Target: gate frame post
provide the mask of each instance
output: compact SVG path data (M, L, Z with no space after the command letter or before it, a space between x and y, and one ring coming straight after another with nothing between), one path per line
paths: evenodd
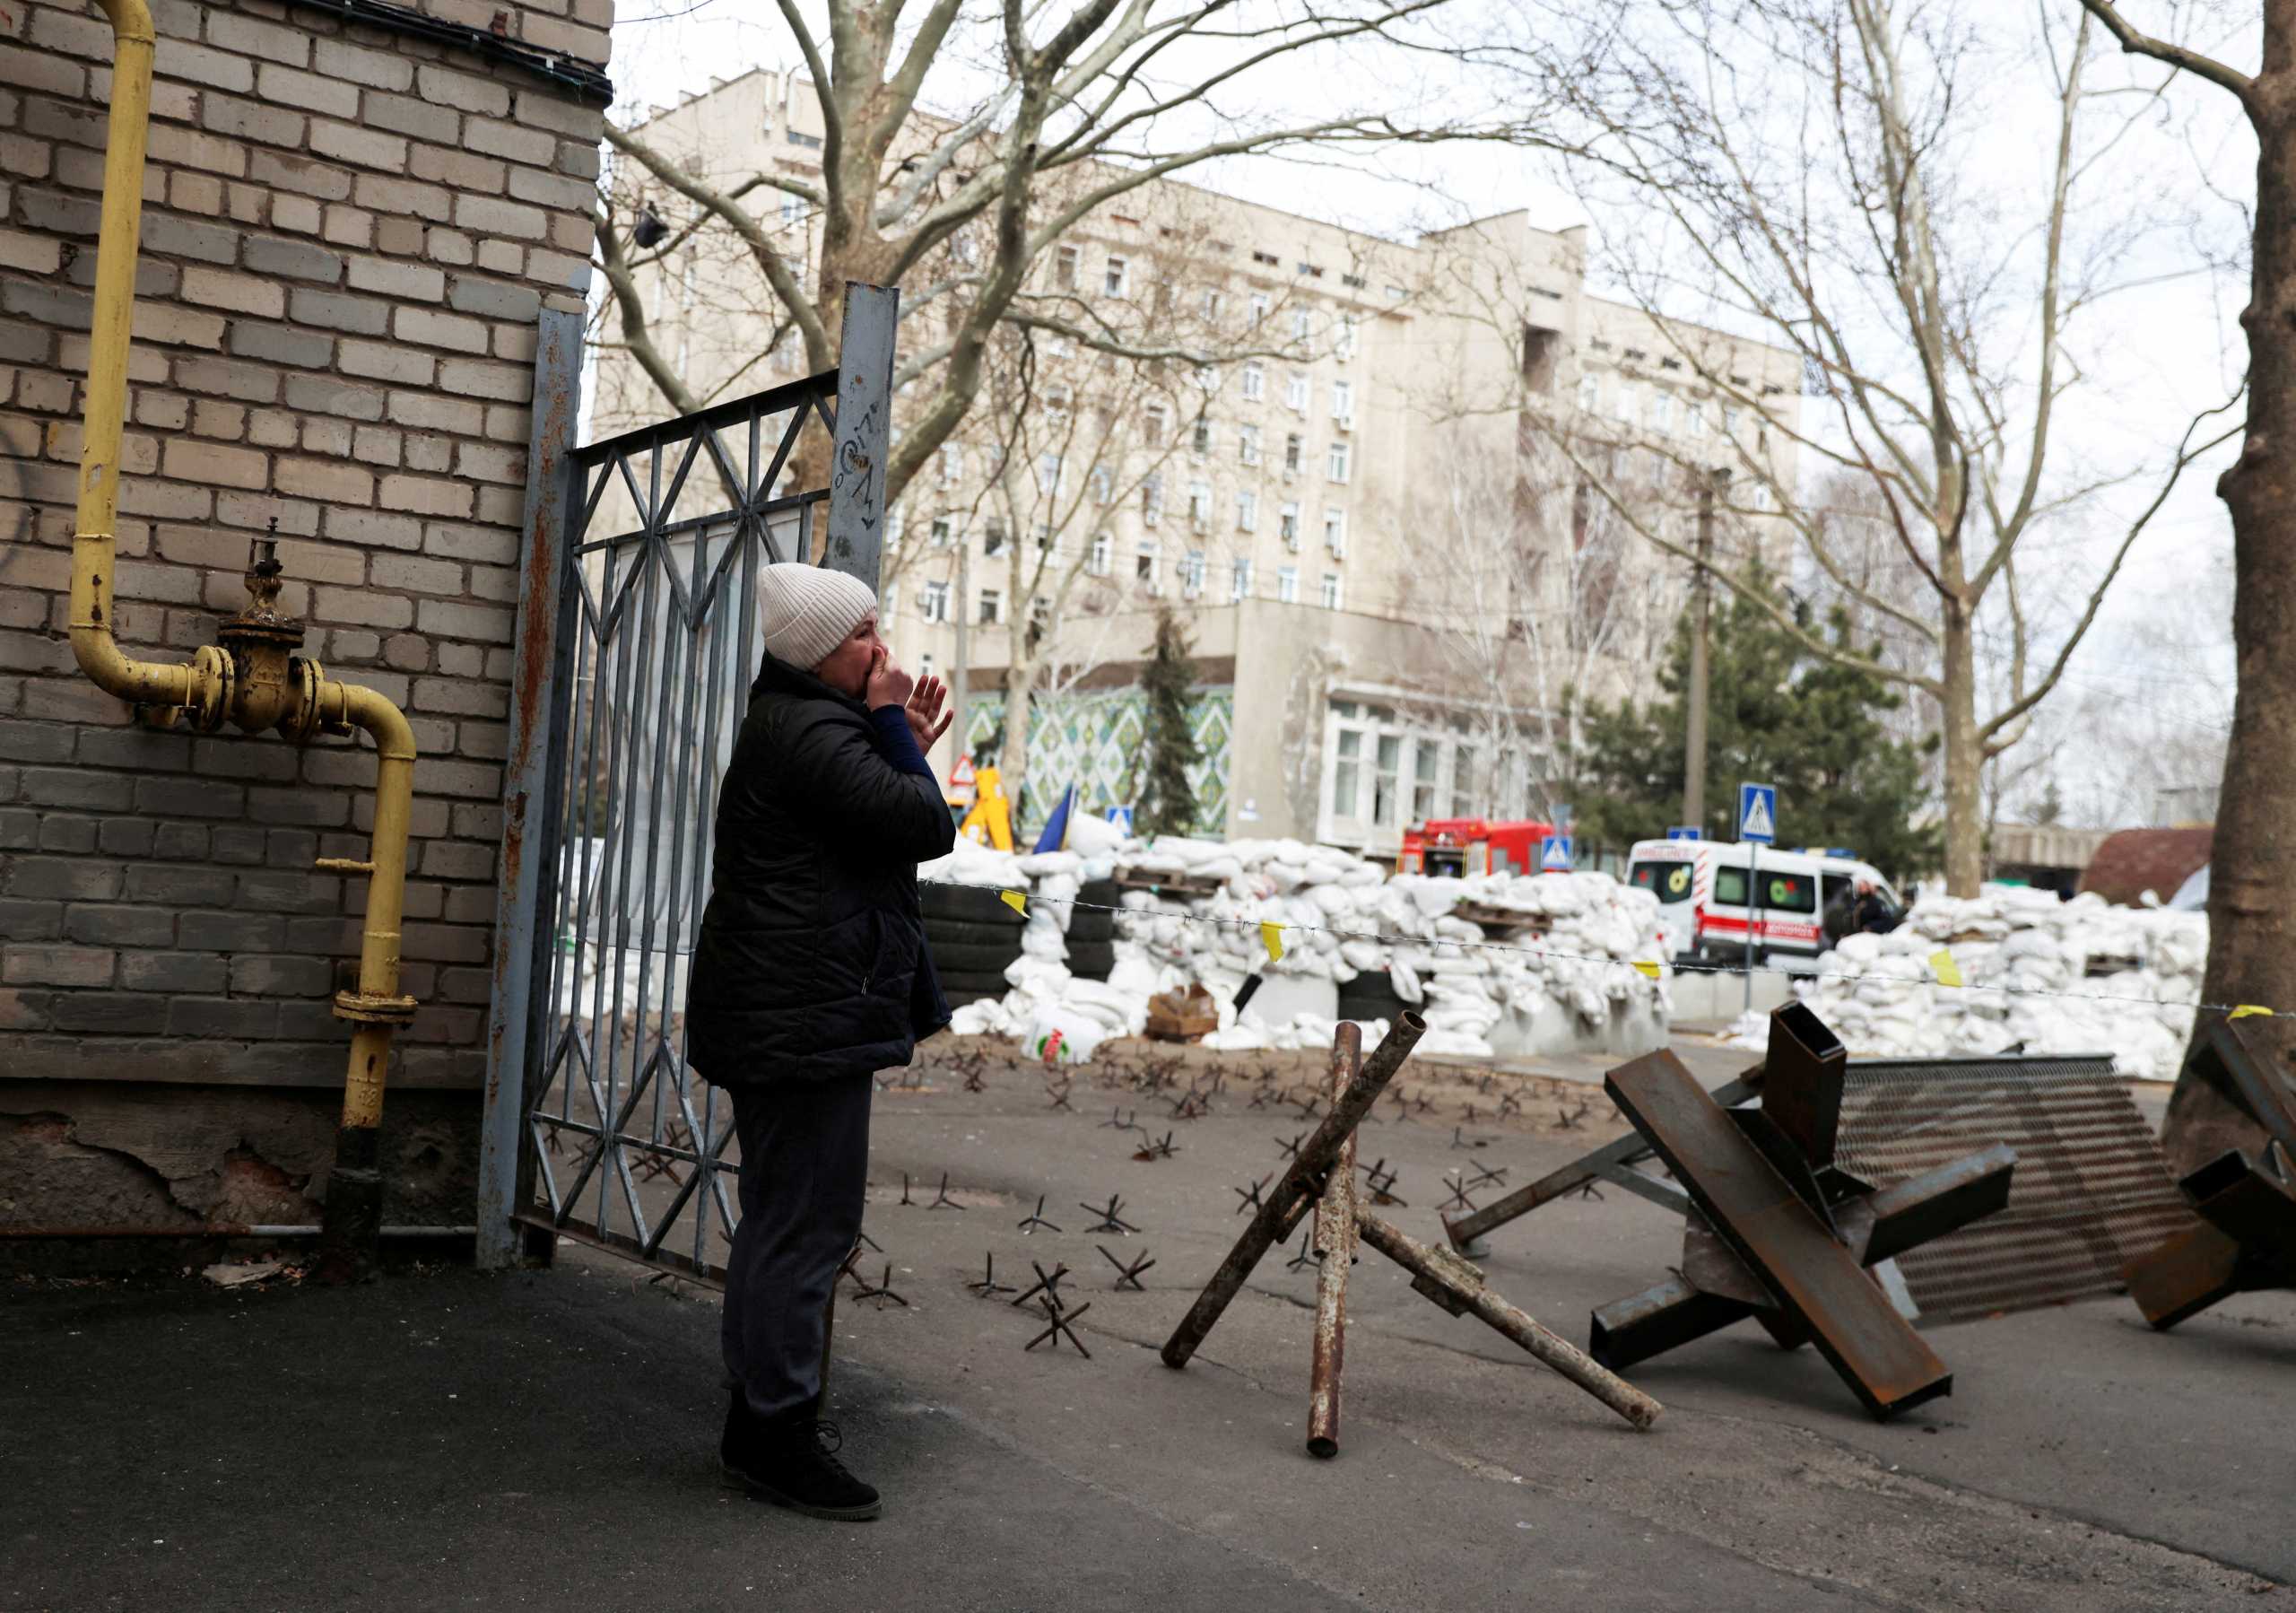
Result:
M541 866L551 817L557 735L554 694L570 645L563 580L570 498L575 497L584 318L578 312L544 310L539 321L513 667L514 674L503 778L502 815L477 1189L475 1264L482 1269L502 1269L518 1260L522 1235L511 1216L529 1194L523 1136L528 1040L538 991L548 990L535 942L552 870Z
M889 456L893 367L900 299L899 290L848 281L846 290L838 369L836 423L830 468L827 531L820 564L853 576L874 591L879 588L886 520L884 492Z

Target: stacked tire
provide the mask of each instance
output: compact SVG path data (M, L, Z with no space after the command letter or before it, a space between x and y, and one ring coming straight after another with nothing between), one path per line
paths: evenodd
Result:
M1337 1019L1368 1024L1378 1019L1394 1023L1404 1010L1411 1007L1394 989L1390 976L1384 969L1360 974L1337 987Z
M920 886L918 893L926 943L943 991L952 1008L986 998L1000 998L1012 989L1004 971L1022 954L1022 916L1002 900L1002 893L995 887L927 884Z
M1067 967L1076 978L1105 981L1109 976L1115 958L1114 946L1116 913L1106 910L1118 906L1122 890L1112 879L1086 882L1080 889L1066 933Z

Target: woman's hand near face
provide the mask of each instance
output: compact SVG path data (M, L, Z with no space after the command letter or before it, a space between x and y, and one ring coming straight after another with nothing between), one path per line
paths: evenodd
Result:
M874 650L865 685L865 703L873 711L886 705L908 706L914 685L914 677L893 661L888 649L880 642Z
M947 687L937 675L928 674L918 682L906 704L905 714L920 751L927 752L946 731L953 717L953 711L943 711Z

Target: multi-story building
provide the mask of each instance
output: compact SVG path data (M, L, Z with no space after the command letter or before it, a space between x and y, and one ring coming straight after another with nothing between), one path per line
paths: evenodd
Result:
M1136 683L1161 604L1186 615L1199 673L1204 832L1296 836L1391 854L1409 823L1431 815L1519 816L1534 809L1550 732L1540 723L1564 689L1609 698L1643 679L1672 626L1689 569L1647 542L1613 543L1598 599L1570 580L1614 494L1667 536L1685 537L1697 474L1714 466L1735 473L1724 505L1731 543L1765 542L1765 502L1793 489L1796 363L1791 353L1590 294L1582 229L1549 232L1514 212L1401 243L1187 185L1162 182L1098 208L1045 251L1031 273L1039 309L1026 387L996 385L901 498L883 590L890 639L910 664L965 674L969 747L1001 732L1010 688L1029 689L1028 778L1038 799L1074 780L1091 806L1128 799L1144 713ZM732 396L795 373L802 359L747 256L699 231L634 275L655 347L700 397ZM713 184L771 171L813 179L820 110L805 77L759 70L656 115L641 137ZM671 412L628 354L609 344L600 357L597 432ZM1205 355L1200 364L1114 362L1079 336L1109 329ZM763 209L793 260L818 261L805 205ZM644 202L681 228L693 211L656 187ZM904 344L926 344L937 329L929 310L904 321ZM960 268L977 248L961 234L950 249ZM1615 616L1595 632L1577 619L1593 609Z

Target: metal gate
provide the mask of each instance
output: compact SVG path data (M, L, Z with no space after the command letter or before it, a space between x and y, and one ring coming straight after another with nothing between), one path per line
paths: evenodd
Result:
M762 652L753 603L759 567L781 560L814 560L877 586L898 292L855 284L848 288L839 369L555 456L538 448L517 632L479 1199L479 1261L497 1266L570 1236L670 1270L718 1281L735 1216L728 1182L732 1107L686 1066L682 1011L688 968L708 891L716 795ZM776 493L809 427L826 434L828 485ZM578 328L544 336L578 343Z

